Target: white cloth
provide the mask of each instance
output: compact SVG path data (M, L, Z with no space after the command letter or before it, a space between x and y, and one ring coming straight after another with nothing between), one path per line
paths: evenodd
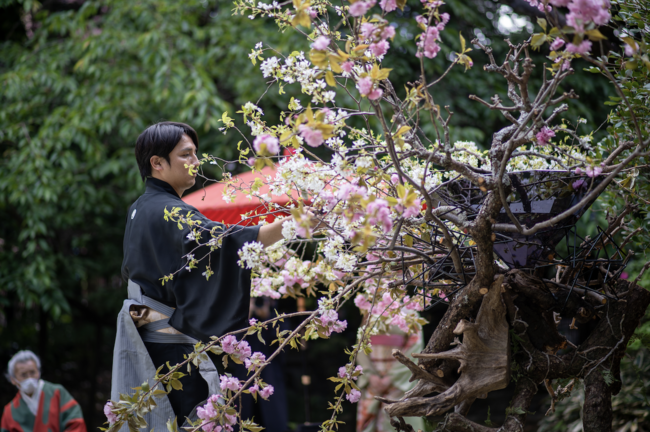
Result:
M38 385L36 391L30 396L26 394L21 390L19 390L21 396L24 401L32 414L36 416L38 409L43 386L44 384L43 380L39 380Z

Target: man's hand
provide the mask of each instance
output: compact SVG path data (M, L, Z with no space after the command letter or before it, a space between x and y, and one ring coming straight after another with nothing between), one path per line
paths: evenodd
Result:
M288 220L288 218L284 218L282 219L277 219L272 223L262 226L259 231L257 240L263 244L265 248L274 244L283 239L282 230L282 225L284 221ZM306 212L312 221L312 231L316 231L320 229L324 229L325 227L321 220L317 218L313 211L306 209ZM293 215L288 217L293 218Z
M282 226L283 222L287 220L287 217L282 219L276 219L274 222L260 227L258 234L257 241L262 243L265 248L274 244L279 241L283 239L282 230Z

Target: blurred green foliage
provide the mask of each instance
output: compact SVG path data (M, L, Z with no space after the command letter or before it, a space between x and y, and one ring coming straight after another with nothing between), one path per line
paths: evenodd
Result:
M606 227L605 214L615 215L622 211L627 201L638 205L625 229L616 237L619 242L630 233L637 232L624 250L633 250L636 255L626 269L630 280L635 279L645 264L649 261L650 241L650 171L647 166L648 157L639 160L634 169L629 170L626 178L606 190L594 207L595 211L585 217L580 228L585 232L592 232L596 224ZM648 108L650 101L650 85L649 68L644 63L649 60L640 53L631 59L623 57L621 52L613 51L610 55L610 62L614 64L612 73L629 102L629 107L619 96L610 96L607 105L614 107L609 117L608 136L602 143L600 156L607 155L611 149L626 141L638 142L638 132L644 141L650 136L650 115ZM637 432L650 430L650 396L647 391L650 386L650 311L646 311L646 315L628 344L627 351L621 362L621 391L612 399L613 417L613 429L619 432ZM650 24L650 3L643 1L615 1L611 3L618 9L613 22L623 36L630 36L639 44L646 47L650 46L650 35L646 30ZM558 403L556 412L540 422L539 432L564 431L582 432L581 412L584 401L584 388L579 384L570 397ZM646 272L638 282L643 288L650 289L650 272ZM633 122L629 121L631 114L636 116L639 127L637 131Z
M632 59L622 55L622 49L610 52L609 62L613 64L612 73L629 103L629 107L618 95L611 95L605 105L613 107L607 130L608 136L601 144L601 153L606 154L621 143L630 142L639 143L638 133L645 142L650 138L650 113L647 108L650 104L650 60L647 55L650 44L650 34L647 30L650 25L650 2L636 0L611 2L617 10L613 23L623 37L628 36L635 40L637 44L645 47L645 52L637 52ZM638 230L632 241L626 248L636 253L627 270L631 280L636 278L642 268L650 259L650 170L648 166L650 158L646 156L637 160L634 167L628 170L626 178L621 178L616 186L609 188L599 201L599 207L613 215L618 214L624 207L626 200L638 206L632 214L629 222L621 234L620 238ZM650 273L646 272L638 284L650 290ZM636 117L637 129L630 119L632 114ZM630 154L629 150L622 155Z

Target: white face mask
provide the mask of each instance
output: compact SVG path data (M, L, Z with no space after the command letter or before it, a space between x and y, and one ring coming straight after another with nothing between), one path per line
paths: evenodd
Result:
M38 386L38 380L34 378L28 378L18 384L21 391L28 395L32 395L36 390Z

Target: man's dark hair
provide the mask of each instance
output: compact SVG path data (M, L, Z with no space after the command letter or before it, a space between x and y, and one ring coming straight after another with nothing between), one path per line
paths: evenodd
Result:
M143 182L147 177L151 176L151 167L150 160L152 156L159 156L164 158L170 163L169 155L182 138L183 134L187 135L194 143L198 152L199 145L197 133L192 127L186 124L177 122L160 122L149 127L141 133L136 142L135 151L135 155Z

